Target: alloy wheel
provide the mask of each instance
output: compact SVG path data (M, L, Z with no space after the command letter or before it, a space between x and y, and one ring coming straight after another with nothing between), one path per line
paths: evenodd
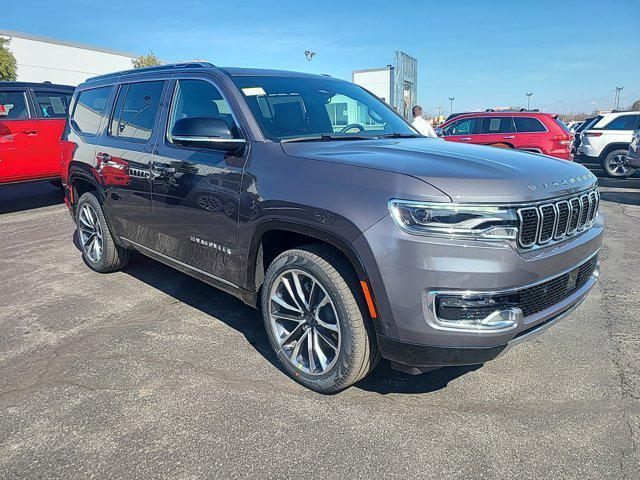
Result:
M340 324L334 303L317 278L305 271L297 269L290 269L282 272L276 279L271 289L269 301L269 316L271 329L280 349L296 369L311 375L322 375L332 368L338 358L341 346L341 333Z
M609 170L615 175L619 176L623 176L630 175L635 170L630 167L624 154L619 154L612 156L609 160Z
M84 253L92 262L97 263L101 260L103 253L103 235L102 228L99 221L97 213L89 203L84 203L80 209L78 216L78 222L79 234L82 247Z

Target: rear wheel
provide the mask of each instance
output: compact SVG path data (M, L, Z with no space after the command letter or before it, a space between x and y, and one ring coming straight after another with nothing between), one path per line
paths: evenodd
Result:
M342 258L330 249L320 245L310 245L284 252L273 261L266 272L262 298L262 311L265 328L271 344L281 364L288 375L306 387L322 393L333 393L348 387L366 376L375 366L379 359L375 336L355 287L358 283L350 268Z
M635 169L630 166L626 157L628 151L623 149L619 149L610 152L607 154L602 162L602 168L609 177L618 178L625 178L635 174Z
M78 238L84 259L88 266L97 272L105 273L123 269L130 260L131 251L116 244L112 236L103 213L100 203L93 193L87 192L80 197L76 210L76 221Z

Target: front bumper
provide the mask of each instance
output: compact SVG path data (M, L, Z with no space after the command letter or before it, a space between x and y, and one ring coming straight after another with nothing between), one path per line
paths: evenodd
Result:
M589 157L598 158L600 154L600 153L597 149L592 146L588 144L582 143L578 148L578 154L583 155Z
M383 357L405 367L413 367L431 369L435 367L454 366L481 364L499 357L511 348L525 341L531 340L541 334L574 311L587 297L588 293L595 284L599 275L599 270L597 269L586 284L569 299L561 304L566 308L556 315L521 332L506 344L488 347L456 347L423 345L399 341L382 335L378 335L378 344ZM404 368L400 368L407 371L411 370Z
M508 290L520 291L564 275L595 257L601 245L604 222L602 214L598 214L592 228L562 242L534 250L520 251L508 243L449 239L412 235L400 231L390 218L384 219L363 234L353 245L358 248L358 242L366 242L371 249L375 265L364 265L368 272L370 267L379 271L379 275L370 276L371 286L378 303L380 313L379 344L383 357L405 365L426 366L461 365L480 363L494 358L515 341L522 341L543 325L551 325L582 301L595 283L598 275L596 268L585 283L560 300L532 313L523 315L512 328L496 331L475 331L440 328L430 321L430 292L436 291L499 294Z

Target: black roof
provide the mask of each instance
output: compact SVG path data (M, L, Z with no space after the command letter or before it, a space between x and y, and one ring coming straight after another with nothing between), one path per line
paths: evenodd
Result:
M41 82L43 83L35 82L26 82L4 81L0 81L0 88L14 88L18 87L41 88L51 88L69 90L74 90L75 86L56 84L49 82Z
M229 76L279 76L302 77L317 77L318 75L299 72L264 69L247 68L225 67L218 67L208 62L188 62L184 63L176 63L136 69L132 69L110 73L90 78L85 81L88 83L104 80L111 78L116 78L121 76L154 72L162 72L180 70L214 69L223 73Z

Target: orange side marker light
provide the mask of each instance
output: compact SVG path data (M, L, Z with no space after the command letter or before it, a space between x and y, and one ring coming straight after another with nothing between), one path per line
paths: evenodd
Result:
M366 282L364 281L360 281L361 285L367 304L369 311L371 317L375 319L377 318L377 314L373 300L368 286Z

